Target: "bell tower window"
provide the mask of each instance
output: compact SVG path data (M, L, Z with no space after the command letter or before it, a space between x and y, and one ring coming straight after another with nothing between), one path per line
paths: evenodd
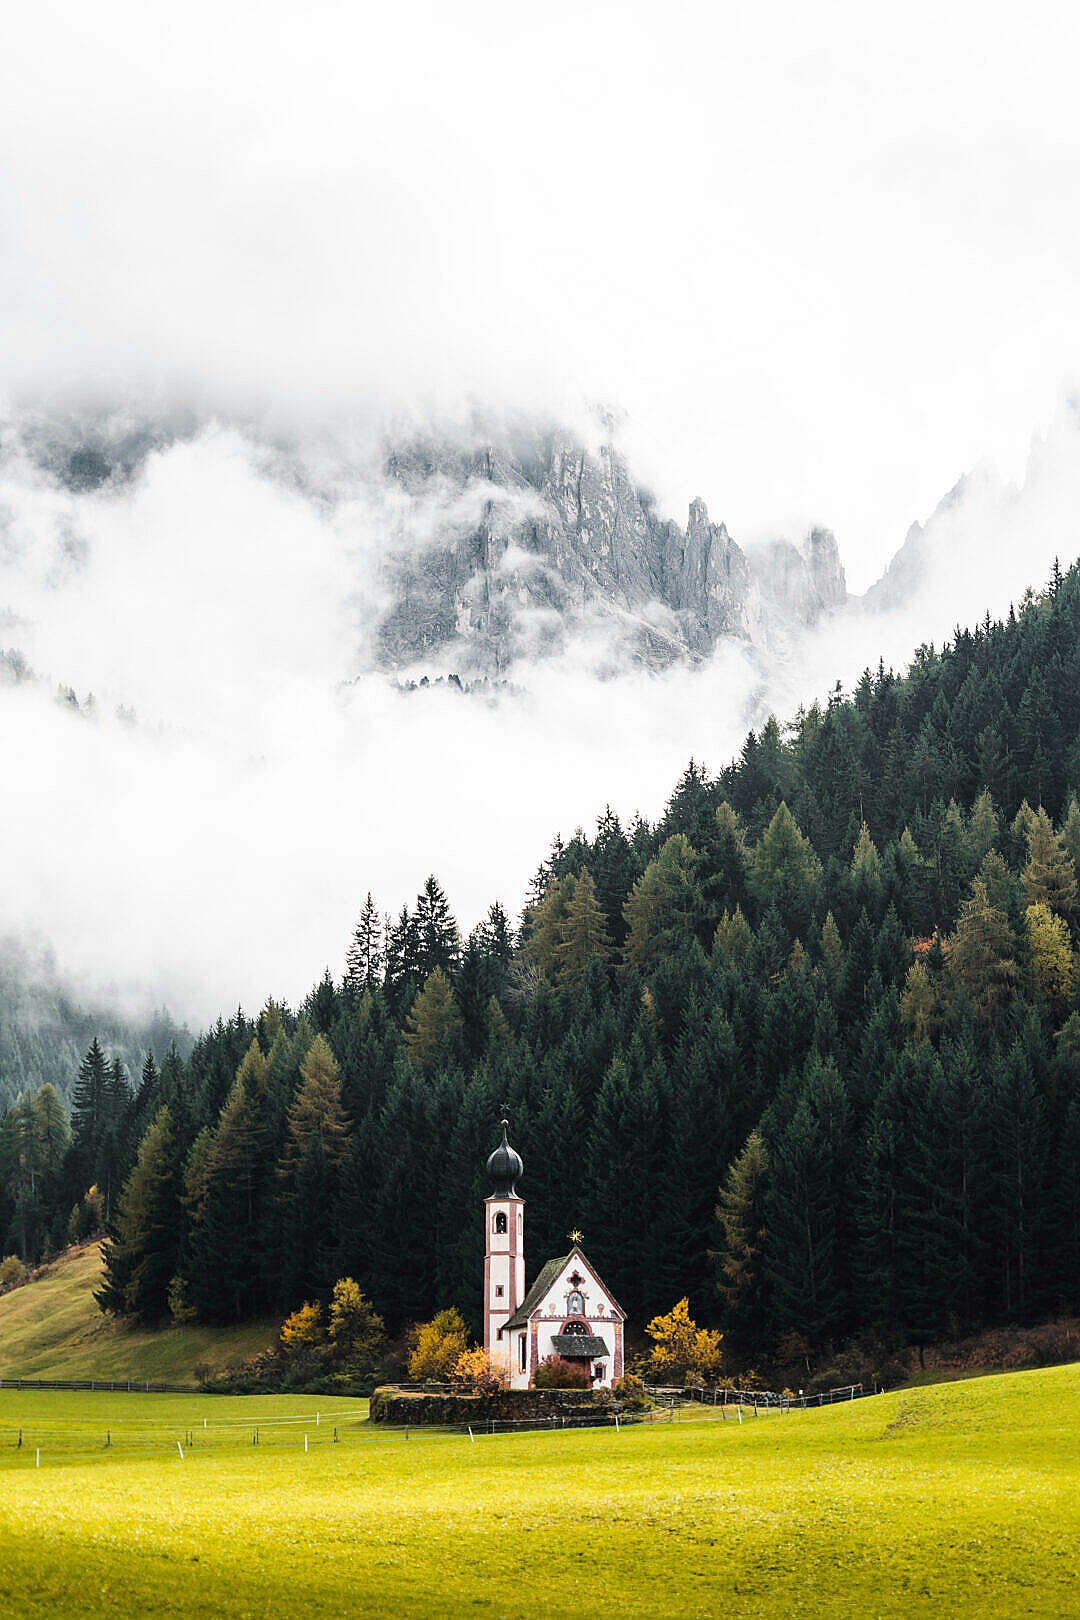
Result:
M500 1211L495 1215L494 1222L494 1232L497 1234L506 1234L507 1230L507 1217L505 1212Z

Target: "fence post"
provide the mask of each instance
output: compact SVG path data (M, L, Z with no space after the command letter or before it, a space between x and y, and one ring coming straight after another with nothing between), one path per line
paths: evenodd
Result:
M183 1451L182 1446L178 1439L177 1445L181 1460L184 1460L184 1455Z
M474 1436L473 1431L471 1426L468 1426L468 1431L471 1442L474 1442Z

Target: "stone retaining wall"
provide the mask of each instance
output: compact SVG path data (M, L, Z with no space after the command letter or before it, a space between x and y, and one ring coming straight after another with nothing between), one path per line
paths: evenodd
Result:
M412 1392L393 1386L380 1386L370 1398L370 1418L372 1422L394 1425L481 1425L490 1420L505 1422L567 1416L580 1416L609 1409L613 1401L610 1390L506 1390L490 1395L480 1395Z

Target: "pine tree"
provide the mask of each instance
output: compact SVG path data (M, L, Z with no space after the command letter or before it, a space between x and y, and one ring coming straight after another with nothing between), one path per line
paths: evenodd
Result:
M421 952L420 928L418 921L409 911L407 907L403 907L396 922L387 917L385 924L385 944L384 955L386 987L395 1007L403 1010L410 1002L421 982L420 962Z
M835 996L843 982L845 967L845 955L838 927L831 909L826 915L821 931L820 952L821 965L826 984L831 994Z
M1063 918L1054 914L1046 904L1039 902L1028 906L1025 915L1025 943L1029 980L1036 993L1059 1011L1069 1003L1076 981L1076 961L1072 951L1068 928Z
M47 1083L39 1089L31 1104L34 1154L46 1201L56 1197L59 1192L64 1162L71 1140L67 1114L54 1087Z
M1000 822L990 793L985 787L975 799L968 822L965 839L965 846L973 868L977 868L996 845L1000 832Z
M716 1257L719 1275L717 1285L724 1304L729 1338L750 1354L761 1346L764 1329L762 1255L767 1234L765 1208L769 1163L768 1152L761 1133L755 1129L728 1170L715 1213L722 1239Z
M908 969L901 1001L901 1016L913 1042L918 1044L928 1041L940 1029L942 1021L940 1002L925 961L918 960Z
M1074 794L1070 797L1060 834L1063 846L1074 863L1074 871L1080 872L1080 807Z
M870 835L867 825L863 820L854 849L851 867L853 889L860 906L875 907L881 899L882 889L881 860L878 851Z
M116 1198L122 1186L129 1163L126 1126L133 1099L122 1062L117 1058L109 1065L104 1091L103 1112L94 1167L94 1179L101 1193L106 1224L111 1219Z
M72 1112L73 1160L77 1191L81 1195L93 1179L98 1165L99 1152L109 1116L110 1087L109 1065L95 1035L80 1067L74 1089Z
M141 1142L136 1162L120 1196L116 1218L104 1246L105 1280L95 1297L102 1308L115 1314L130 1315L152 1326L168 1317L170 1283L176 1273L180 1251L181 1177L176 1134L169 1109L162 1106Z
M193 1231L187 1270L188 1296L202 1321L217 1322L242 1320L265 1307L260 1291L262 1231L260 1195L266 1172L262 1108L264 1096L255 1077L254 1066L246 1060L212 1137L205 1164L199 1168L203 1178L199 1219ZM252 1048L262 1057L256 1042Z
M416 921L419 938L417 969L420 977L425 980L438 969L450 979L456 969L461 947L460 932L451 912L446 896L435 877L431 875L427 879L423 890L417 898Z
M742 823L734 808L725 799L715 810L716 829L712 852L717 870L717 886L721 903L737 910L745 898L749 857Z
M420 1069L429 1070L436 1062L451 1057L455 1052L462 1025L452 988L441 968L436 968L428 978L407 1017L404 1038L409 1054Z
M1029 1054L1018 1039L1006 1053L997 1054L991 1068L989 1109L993 1144L991 1191L998 1270L998 1308L1006 1320L1031 1319L1039 1303L1040 1287L1037 1264L1043 1217L1042 1191L1049 1154L1044 1097Z
M300 1088L289 1110L287 1140L280 1167L281 1178L287 1183L299 1164L311 1139L318 1138L328 1163L333 1167L339 1166L346 1156L349 1137L349 1124L342 1106L339 1067L324 1036L316 1035L302 1061Z
M353 933L346 956L346 988L355 998L366 990L373 991L381 981L383 968L382 925L371 892L368 891L359 919Z
M507 1048L512 1038L509 1025L497 999L493 995L488 1004L485 1021L486 1049L489 1053Z
M737 968L745 963L752 949L753 935L740 906L736 905L734 913L730 915L725 909L716 928L713 941L713 953Z
M523 921L523 939L522 956L541 974L552 978L557 971L559 963L559 950L569 909L577 883L576 878L569 873L548 884L542 897L526 909Z
M562 924L557 948L558 977L564 982L574 984L581 980L591 960L606 961L610 953L610 945L603 912L599 904L594 883L587 869L582 868Z
M1027 827L1027 860L1021 879L1027 905L1041 903L1067 918L1075 908L1077 890L1076 869L1061 836L1055 833L1048 814L1041 807Z
M949 944L947 963L953 981L963 989L980 1019L989 1023L1009 997L1012 985L1019 973L1015 959L1015 940L1006 915L989 900L985 884L980 878L973 882L971 895L962 908L956 931Z
M820 863L809 841L801 832L786 803L782 802L773 816L765 833L753 853L750 871L750 882L754 893L764 901L776 898L789 888L800 894L806 892L816 884L821 872Z
M827 1344L844 1319L846 1303L841 1286L838 1255L839 1216L844 1194L841 1173L844 1146L845 1102L842 1083L834 1064L811 1057L788 1123L766 1133L771 1168L766 1209L765 1259L771 1319L775 1331L795 1330L814 1345Z
M350 1148L349 1124L342 1103L338 1065L326 1040L319 1034L313 1041L302 1063L300 1088L289 1111L287 1136L278 1169L281 1245L280 1297L286 1307L329 1287L332 1264L338 1243L338 1214L345 1188L345 1174Z
M587 1190L591 1196L584 1223L591 1258L610 1282L621 1305L635 1320L642 1320L649 1300L666 1293L665 1194L662 1148L664 1138L666 1074L660 1058L651 1059L640 1042L612 1061L596 1099L583 1160L591 1169ZM586 1189L578 1196L583 1203Z
M605 917L606 930L615 947L621 948L625 935L623 910L635 877L635 865L630 844L615 813L607 806L599 822L590 860L590 867L595 881L597 898Z
M696 935L702 907L698 877L699 859L684 834L676 834L666 840L657 858L650 862L634 886L626 905L624 915L628 930L623 954L628 964L646 971L663 957L686 948Z

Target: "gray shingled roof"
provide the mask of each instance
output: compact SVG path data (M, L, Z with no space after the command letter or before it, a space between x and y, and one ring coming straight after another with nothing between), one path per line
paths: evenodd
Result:
M499 1334L510 1329L526 1325L532 1312L543 1299L551 1286L570 1257L566 1255L548 1261L542 1268L522 1303L499 1331Z
M576 1253L594 1276L598 1275L578 1244L568 1254L548 1261L542 1268L522 1303L499 1331L499 1335L509 1329L525 1326L534 1309L540 1304L563 1268ZM612 1298L610 1303L621 1311Z
M552 1337L552 1348L557 1354L565 1359L593 1359L597 1357L606 1357L611 1353L605 1341L598 1336L579 1334L563 1334Z

